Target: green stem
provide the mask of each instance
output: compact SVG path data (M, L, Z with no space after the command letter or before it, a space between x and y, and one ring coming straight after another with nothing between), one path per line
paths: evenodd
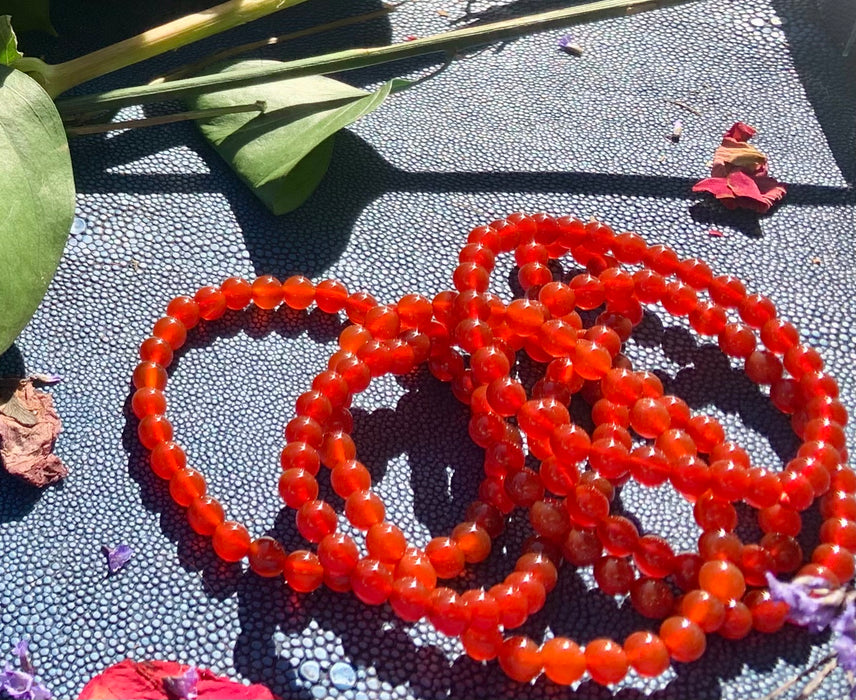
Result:
M149 84L157 84L162 82L176 80L201 73L206 67L233 57L261 48L279 44L355 24L365 22L385 16L394 11L396 6L388 5L376 11L356 16L347 17L342 19L277 36L224 49L188 65L173 70L153 80Z
M130 65L178 48L286 8L299 4L306 0L230 0L210 9L183 17L117 43L60 64L50 65L36 58L21 58L13 67L29 74L42 84L48 93L54 97L77 85Z
M277 66L196 77L158 84L119 89L98 94L62 99L56 103L61 115L66 119L78 114L158 101L183 99L194 95L219 89L241 87L267 81L311 75L321 75L361 68L412 57L436 53L454 54L465 49L511 38L524 34L567 26L571 24L626 15L694 1L683 0L598 0L582 5L505 21L451 31L408 42L375 48L347 50L283 63Z

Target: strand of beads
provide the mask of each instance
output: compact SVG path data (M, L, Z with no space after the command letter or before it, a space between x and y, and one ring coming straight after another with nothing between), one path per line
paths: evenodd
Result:
M518 214L470 232L453 277L456 291L442 292L431 301L413 294L385 307L364 292L349 294L341 282L263 277L252 283L234 278L172 301L141 348L133 406L155 473L169 481L170 492L198 533L211 536L215 552L229 562L245 558L260 576L281 576L297 591L308 592L321 585L352 592L369 605L387 602L405 622L427 616L440 632L461 636L466 652L477 661L497 657L506 674L523 682L543 672L556 683L572 684L586 672L598 683L617 683L631 666L644 675L658 675L674 660L692 661L704 652L706 632L739 639L753 627L769 633L782 626L788 608L769 599L763 575L797 570L804 558L794 536L801 530L800 512L822 496L821 544L799 572L825 576L833 586L852 577L856 530L856 476L847 468L843 426L847 417L817 352L800 344L795 327L778 319L774 305L729 276L715 277L703 261L681 260L666 246L648 246L636 233L616 234L600 223ZM246 306L308 308L313 302L325 313L345 312L352 324L341 333L340 349L297 402L297 417L287 424L279 493L295 511L298 531L318 549L287 552L271 537L251 538L206 491L203 475L188 467L165 416L166 367L194 324ZM484 476L478 499L449 537L434 537L424 549L409 546L401 530L385 520L385 509L351 439L350 401L377 376L407 373L423 363L470 408L469 435L485 451ZM659 302L669 313L686 317L699 334L716 336L724 353L744 361L746 373L756 383L769 386L774 405L788 414L804 445L781 473L752 466L745 451L726 440L722 426L709 416L693 415L681 399L666 395L655 374L635 371L619 350L642 318L643 305ZM619 644L604 637L581 647L565 637L538 643L521 636L502 637L542 607L564 559L574 566L593 566L595 581L606 595L626 594L639 612L661 622L658 635L642 629ZM639 532L629 519L609 513L612 495L630 477L649 487L669 481L693 506L693 515L702 529L698 553L674 554L665 538ZM500 584L459 594L436 581L457 576L467 563L483 561L513 508L526 507L537 536L527 543L514 571ZM486 290L496 256L513 250L525 296L506 304ZM334 507L318 499L317 472L324 463L351 525L365 532L365 557L352 537L338 531ZM764 537L758 544L742 544L734 532L739 500L756 509ZM512 373L520 350L547 367L529 395ZM577 392L589 403L595 430L590 434L571 422L567 406ZM548 262L569 255L588 270L567 282L555 281ZM593 326L585 329L580 313L603 307ZM525 467L526 449L541 462L537 471ZM676 601L669 580L684 594Z

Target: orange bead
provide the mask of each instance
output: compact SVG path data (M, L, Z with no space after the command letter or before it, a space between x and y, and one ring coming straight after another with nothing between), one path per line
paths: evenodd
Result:
M752 624L755 629L763 633L770 634L777 632L782 628L787 620L789 609L787 604L782 601L773 600L769 590L752 590L746 596L744 601L752 615Z
M578 645L569 639L562 637L555 637L545 641L541 648L541 661L543 665L545 675L555 683L563 685L570 685L580 679L586 668L586 660L583 652Z
M152 387L144 387L136 391L132 398L132 410L137 417L141 419L147 415L157 415L165 413L167 404L163 393L159 390Z
M470 627L461 635L461 641L466 654L475 661L488 661L497 657L503 645L503 637L497 628L486 630Z
M383 605L387 600L392 592L393 578L384 564L376 559L360 559L351 574L351 586L356 596L367 605Z
M390 340L396 337L400 331L400 319L397 312L393 306L376 306L366 311L365 322L365 326L375 339L382 340Z
M364 491L370 488L371 484L371 475L363 464L355 460L351 460L338 465L332 469L330 476L331 484L335 492L341 497L346 499L352 494L359 491Z
M395 573L395 578L412 577L418 579L428 590L432 590L436 587L437 581L437 575L432 563L426 555L414 548L409 548L396 566Z
M623 646L629 664L642 676L655 677L663 673L669 666L670 660L668 648L661 638L648 631L641 631L630 634L626 639Z
M371 334L362 325L348 325L340 332L339 341L340 348L349 352L355 353L372 338Z
M293 468L303 469L313 475L318 473L320 466L320 458L317 450L313 447L302 441L296 442L289 442L282 451L280 457L281 466L284 471Z
M319 454L322 462L326 466L331 469L355 459L356 455L356 447L350 435L344 431L326 432Z
M348 294L347 290L344 284L335 280L329 279L318 283L315 292L315 301L318 308L327 313L336 313L340 311L344 308Z
M425 549L425 553L433 566L438 577L447 579L453 578L462 572L465 564L464 554L455 542L448 537L435 537L430 541Z
M700 626L685 617L674 616L666 619L661 625L659 635L667 647L672 658L677 661L686 663L697 660L704 653L706 646L706 637Z
M173 429L171 423L162 415L146 415L140 421L138 427L138 434L141 444L145 447L150 450L157 446L159 443L171 441L173 434Z
M248 552L250 568L257 574L266 578L272 578L280 575L283 571L286 555L284 549L277 541L270 537L260 537L252 542Z
M349 320L353 323L364 324L367 312L379 304L371 295L366 292L358 292L349 295L346 300L345 306L345 310Z
M292 468L283 472L280 476L278 487L279 492L284 502L291 508L298 508L307 502L315 499L318 494L318 484L314 476L305 470L297 468Z
M388 522L379 522L369 528L366 535L366 545L369 556L384 562L396 563L404 556L407 546L406 538L400 528Z
M516 681L524 683L529 682L539 674L543 667L539 647L528 637L517 636L506 639L503 643L498 655L499 664L507 676Z
M222 317L226 309L226 302L224 294L216 287L208 286L199 289L194 296L194 300L198 304L200 317L208 321L212 321Z
M143 341L140 348L139 355L141 360L156 363L166 368L171 362L174 356L173 349L167 341L160 337L152 336Z
M699 571L699 584L702 589L709 592L722 601L739 600L745 591L746 586L743 574L738 567L729 561L719 560L706 562Z
M300 310L308 308L314 299L315 289L311 281L302 276L292 276L285 281L282 286L283 297L286 305L293 309Z
M624 678L628 669L628 659L622 647L611 639L600 638L591 641L586 645L585 652L586 667L593 680L602 685L608 685L616 683Z
M174 351L183 346L187 337L187 330L183 324L176 318L170 316L166 316L159 319L155 324L153 330L153 337L163 339Z
M385 513L385 509L382 501L376 494L369 490L353 492L345 501L345 515L353 526L362 530L367 530L374 525L383 521Z
M178 470L183 469L186 465L186 457L185 453L180 446L173 442L169 441L160 443L152 450L150 457L150 462L152 470L156 475L163 479L169 480Z
M725 608L720 600L707 591L696 589L687 593L681 601L680 611L683 616L695 623L706 633L716 631L723 623L725 619Z
M304 550L297 550L288 555L284 561L283 572L286 583L294 590L300 593L307 593L315 590L323 583L324 569L318 557L314 553Z
M325 570L335 575L349 575L359 560L359 551L353 539L348 535L338 532L334 532L325 536L319 543L317 550L318 557Z
M169 303L166 310L167 314L181 321L187 329L191 329L198 324L200 317L200 311L199 306L196 301L186 296L180 296L172 299Z
M836 544L820 544L814 551L812 555L812 562L825 566L832 571L841 583L846 583L852 579L856 570L854 567L854 554L849 550Z
M215 530L212 539L212 545L217 555L226 562L238 562L248 553L251 540L248 532L244 526L234 521L227 521L220 524Z
M194 500L205 494L207 487L204 477L197 471L188 467L176 471L171 478L169 482L169 489L171 497L178 505L186 507Z
M220 289L224 296L227 308L233 310L242 310L248 305L252 298L253 294L252 286L247 280L236 277L232 277L227 279L221 284Z
M218 501L207 495L203 495L193 500L190 504L187 511L187 519L192 529L199 534L205 536L211 536L220 524L224 522L224 510Z
M319 542L325 537L336 530L337 522L336 512L325 501L313 500L304 504L298 509L295 520L298 529L302 536L311 542Z
M278 279L270 275L265 275L254 280L252 284L252 297L253 303L261 309L270 310L275 308L283 301L283 287Z
M716 632L721 636L728 639L741 639L748 635L752 628L753 619L751 613L745 604L739 601L733 600L726 606L725 613L725 618L722 624Z
M451 538L457 545L463 554L465 561L469 563L477 563L485 560L491 552L491 538L485 529L473 522L465 521L454 528L451 534Z
M542 585L547 593L553 590L558 580L558 572L554 563L543 550L538 552L527 552L520 556L515 565L515 571L527 573L532 573L535 577Z
M398 617L406 622L415 622L426 615L430 607L430 591L417 579L413 577L406 577L402 578L395 578L389 600L392 608Z
M160 365L153 362L146 361L138 364L134 370L132 379L135 388L140 389L146 387L154 388L162 391L166 387L167 381L167 374L165 369Z

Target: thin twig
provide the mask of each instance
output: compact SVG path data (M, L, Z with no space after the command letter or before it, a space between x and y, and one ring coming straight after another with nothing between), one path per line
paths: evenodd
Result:
M204 119L228 114L250 112L264 112L267 104L263 101L258 101L253 104L180 112L154 117L121 121L117 122L89 124L74 126L66 126L66 134L71 137L101 133L119 130L157 126L184 121Z
M701 112L681 101L677 100L667 100L667 103L672 104L679 107L684 109L697 116L702 116Z
M832 658L827 663L806 685L797 697L797 700L803 700L811 695L820 685L823 681L832 671L837 665L837 658Z
M157 84L197 74L207 67L226 59L252 51L256 49L279 44L305 37L382 17L394 11L399 6L390 4L377 11L349 17L301 30L233 47L217 52L198 61L176 69L152 80L149 84Z
M813 672L825 664L831 662L836 663L835 655L831 654L820 660L804 671L794 676L786 682L760 699L762 700L774 700L782 695L795 685L808 673Z

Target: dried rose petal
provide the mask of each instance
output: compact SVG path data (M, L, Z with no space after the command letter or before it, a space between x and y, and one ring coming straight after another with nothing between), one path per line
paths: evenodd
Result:
M727 209L745 208L764 214L785 195L785 187L769 176L767 170L767 156L753 145L746 142L756 133L755 129L738 121L724 135L720 146L716 149L711 169L711 177L703 179L693 186L693 192L708 192L720 200Z
M61 429L61 423L50 395L34 388L31 380L3 379L0 383L0 461L9 473L16 475L38 487L47 486L65 477L68 472L66 467L52 451L56 439Z
M164 678L175 678L188 672L189 667L175 662L158 660L138 662L127 659L119 663L111 666L88 682L79 696L79 700L122 700L128 698L143 700L171 700L164 686ZM211 700L227 698L234 700L277 700L275 696L265 686L258 684L248 686L216 675L210 670L197 668L198 678L196 689L198 700Z

